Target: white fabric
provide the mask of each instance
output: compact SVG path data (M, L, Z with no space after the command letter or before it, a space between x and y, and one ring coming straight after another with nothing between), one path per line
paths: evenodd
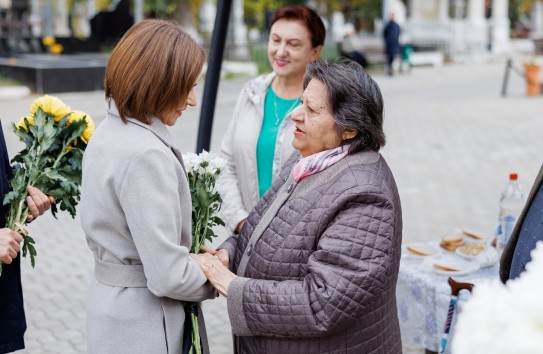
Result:
M402 340L420 345L427 349L438 352L441 339L443 334L451 296L451 288L448 283L448 276L436 274L428 267L429 262L417 256L408 255L405 250L402 256L396 290L398 314L402 336ZM462 276L451 276L455 281L471 283L475 285L482 279L492 279L498 277L498 263L490 267L482 268L476 272ZM472 295L466 290L461 290L450 330L446 353L451 353L452 336L454 336L454 327L458 314L467 300ZM451 252L443 250L442 255L451 256ZM436 242L432 242L433 246L438 247Z

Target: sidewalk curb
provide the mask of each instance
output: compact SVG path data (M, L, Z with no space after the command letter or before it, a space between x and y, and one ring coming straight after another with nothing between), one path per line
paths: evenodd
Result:
M3 87L0 87L0 101L6 100L23 98L28 96L32 93L31 92L29 88L25 86L7 86Z

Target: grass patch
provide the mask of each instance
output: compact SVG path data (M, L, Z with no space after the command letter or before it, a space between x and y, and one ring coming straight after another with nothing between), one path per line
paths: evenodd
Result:
M5 75L0 75L0 86L21 86L21 82L20 84L17 80L4 76Z

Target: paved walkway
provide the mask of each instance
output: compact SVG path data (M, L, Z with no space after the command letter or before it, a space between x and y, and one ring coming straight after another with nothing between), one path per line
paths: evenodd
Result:
M467 227L491 234L496 225L499 195L506 182L509 171L518 172L520 181L526 194L543 161L543 97L529 98L524 96L524 87L520 77L511 75L508 98L499 97L505 62L500 60L491 63L463 65L449 65L439 68L415 68L412 73L391 78L375 73L385 99L385 130L387 134L387 145L382 152L394 172L398 184L404 211L404 242L436 239L458 227ZM27 349L20 353L37 354L85 353L85 301L93 262L78 220L62 214L57 221L48 214L31 225L31 231L36 240L38 253L36 268L32 270L27 259L23 260L23 281L28 321ZM231 338L223 298L204 304L212 353L217 354L231 353ZM221 82L217 103L212 149L217 151L243 80ZM33 97L0 102L2 123L11 155L22 146L10 131L9 122L26 115ZM58 94L61 99L75 109L86 111L99 123L104 117L103 91L73 94ZM199 108L183 117L173 129L176 142L183 151L195 150ZM422 348L405 343L404 352L410 354L422 354ZM204 83L198 85L200 98Z

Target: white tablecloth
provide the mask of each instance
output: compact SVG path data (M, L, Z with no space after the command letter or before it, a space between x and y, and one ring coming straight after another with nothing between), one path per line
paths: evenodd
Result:
M400 268L396 292L398 313L403 340L420 345L427 349L438 352L445 324L451 296L451 288L448 283L449 276L434 273L428 265L428 260L420 257L407 256L403 254L401 259ZM451 276L455 281L471 283L475 285L483 279L494 279L498 277L499 266L496 262L494 265L480 269L473 273L462 276ZM448 340L446 353L451 353L451 342L458 313L462 311L462 306L471 295L467 290L461 290L459 296ZM441 255L452 256L450 252L443 251Z

